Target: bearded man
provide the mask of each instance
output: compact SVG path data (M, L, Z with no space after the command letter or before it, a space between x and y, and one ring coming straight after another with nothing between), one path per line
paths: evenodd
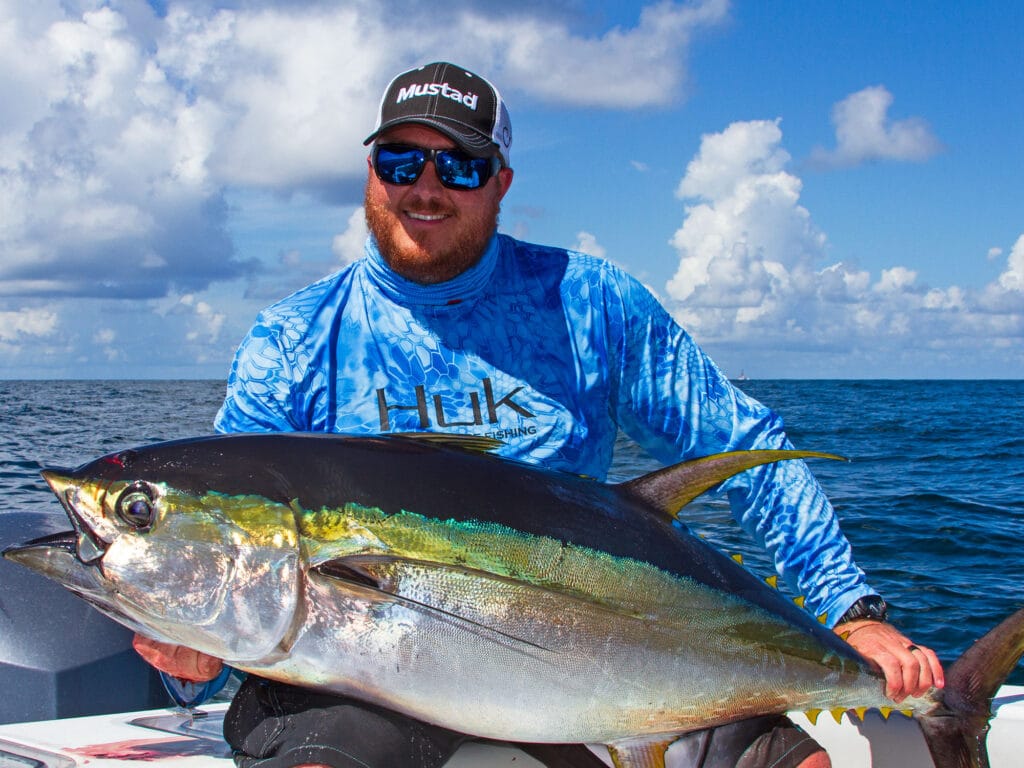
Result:
M504 100L488 80L443 61L398 75L383 95L377 126L371 135L364 209L370 232L363 259L265 309L237 352L215 426L221 432L301 431L358 434L430 431L498 437L501 455L599 479L607 474L617 433L621 429L666 464L723 451L790 447L778 415L735 388L641 284L607 262L579 253L522 242L497 233L499 205L512 184L511 126ZM829 501L803 462L789 461L744 472L723 484L738 522L763 546L814 615L826 614L855 648L885 670L888 694L896 701L942 684L942 669L933 651L911 643L886 621L886 607L854 562ZM249 676L225 717L225 733L241 768L284 768L311 764L345 768L434 768L443 764L466 737L369 704ZM785 717L765 717L685 735L673 753L696 768L829 766L821 747ZM225 674L219 659L138 637L136 646L185 700L201 701ZM583 746L522 745L550 767L605 765Z

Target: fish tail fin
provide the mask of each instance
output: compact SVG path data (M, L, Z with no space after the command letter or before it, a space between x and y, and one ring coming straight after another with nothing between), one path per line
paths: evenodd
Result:
M785 460L808 458L822 458L846 460L842 457L820 452L778 449L780 450L752 450L725 452L683 462L657 470L621 484L620 488L633 495L640 498L673 518L690 501L734 475L760 465Z
M985 745L989 724L991 699L1024 654L1024 608L1010 616L967 649L946 673L946 685L942 692L942 704L935 710L918 720L936 768L988 768L989 764Z

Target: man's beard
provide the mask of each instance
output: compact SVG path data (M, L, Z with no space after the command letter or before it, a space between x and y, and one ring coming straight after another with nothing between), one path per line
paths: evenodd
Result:
M412 240L402 227L397 215L385 205L372 201L368 184L365 200L365 215L369 231L375 237L380 253L388 265L401 276L418 284L431 285L450 280L474 266L480 259L497 227L500 206L497 201L476 220L462 220L458 236L438 250L429 251L421 244ZM417 211L425 214L446 212L442 205L435 204L423 204Z

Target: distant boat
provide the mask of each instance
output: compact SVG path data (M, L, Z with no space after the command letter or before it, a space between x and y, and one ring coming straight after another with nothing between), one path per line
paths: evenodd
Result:
M750 380L745 374L746 373L742 370L738 377L736 377L732 380L739 382L745 382Z

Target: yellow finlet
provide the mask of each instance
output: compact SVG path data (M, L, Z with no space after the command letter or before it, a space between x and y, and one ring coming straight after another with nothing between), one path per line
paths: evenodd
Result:
M818 709L813 709L811 710L807 710L805 714L812 725L816 725L822 710Z
M606 745L615 768L665 768L665 754L670 745L675 741L676 737L666 739L655 737L640 737L616 742Z
M823 625L827 625L828 619L828 612L817 615L817 621Z
M739 553L735 553L730 556L732 560L733 560L739 564L742 565L744 561L743 555Z
M878 709L884 719L888 720L894 709L890 707L882 707Z
M805 596L799 596L795 598L794 597L793 601L798 607L803 608L805 604Z
M863 722L865 718L868 707L859 707L854 710L858 719Z
M837 724L841 724L843 715L845 710L841 708L834 708L829 711Z
M778 575L773 575L764 579L767 584L774 589L778 589Z

